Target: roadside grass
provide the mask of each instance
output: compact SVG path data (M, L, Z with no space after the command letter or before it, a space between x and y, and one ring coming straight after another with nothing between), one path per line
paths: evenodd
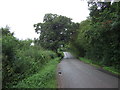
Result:
M102 69L106 70L116 75L120 75L120 71L114 68L115 67L110 67L102 65L89 59L88 59L81 57L78 59L84 62L89 64L98 68L102 67Z
M104 66L103 69L113 73L114 74L119 75L120 77L120 71L116 69L113 67L108 67Z
M101 66L99 64L94 62L91 60L81 57L79 59L84 62L94 66L99 68Z
M56 68L60 58L56 58L51 60L43 66L39 71L39 72L31 76L26 78L23 80L19 82L17 82L19 83L11 88L57 88L56 73Z

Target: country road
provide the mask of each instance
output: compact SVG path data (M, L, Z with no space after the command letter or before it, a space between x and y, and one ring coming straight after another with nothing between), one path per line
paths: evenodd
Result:
M118 78L114 76L104 72L100 70L100 69L85 63L81 61L76 59L68 52L64 52L64 56L63 60L59 63L57 70L58 72L57 76L58 82L58 88L118 88L118 80L119 80Z

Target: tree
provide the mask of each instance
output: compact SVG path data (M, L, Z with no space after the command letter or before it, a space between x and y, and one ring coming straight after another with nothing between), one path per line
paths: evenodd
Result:
M15 59L16 49L15 51L17 44L18 40L12 35L14 34L9 31L9 27L4 27L6 28L1 28L0 31L2 31L2 74L3 82L3 86L4 88L7 84L12 82L12 78L11 78L14 73L13 67L13 63Z
M94 2L90 3L92 4L90 8L90 15L92 23L91 29L90 29L88 34L86 34L90 37L91 41L91 44L90 42L91 50L90 48L88 53L91 55L87 55L95 58L93 59L96 60L101 60L102 63L108 65L117 65L114 67L118 67L119 56L118 58L118 56L120 48L119 49L120 45L119 43L120 41L120 35L119 37L120 31L119 32L120 24L120 9L119 5L120 7L120 2L116 3L113 3L111 6L110 2ZM93 54L93 55L90 54L94 53ZM91 32L91 36L90 34Z
M61 47L61 45L66 45L64 44L69 42L76 31L77 27L78 29L79 24L77 24L71 21L73 19L68 18L68 17L55 14L45 14L43 21L43 23L38 23L34 25L35 29L36 32L40 34L39 40L38 41L41 46L45 48L55 50L56 52L57 48Z
M74 39L72 43L73 43L73 48L77 49L76 50L75 52L77 52L79 56L83 56L82 55L85 49L85 57L86 57L100 64L108 66L111 66L117 69L120 69L120 65L119 67L120 61L119 63L120 57L119 58L120 52L120 2L114 3L111 6L110 2L90 2L89 5L90 15L89 19L86 20L81 22L78 30L78 34L76 34L76 38Z

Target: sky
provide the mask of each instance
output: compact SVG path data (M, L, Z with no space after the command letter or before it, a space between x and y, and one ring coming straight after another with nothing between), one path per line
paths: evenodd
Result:
M0 6L0 27L5 27L7 24L10 28L10 31L13 32L14 32L14 36L21 40L21 39L24 40L29 38L32 39L40 37L38 36L40 35L36 34L33 26L35 24L43 21L43 18L46 13L50 13L55 14L66 16L73 19L73 22L80 22L86 19L89 15L88 5L86 1L88 0L0 0L1 5Z

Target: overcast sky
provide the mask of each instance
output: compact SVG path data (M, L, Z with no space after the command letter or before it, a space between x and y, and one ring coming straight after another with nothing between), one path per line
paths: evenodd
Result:
M15 37L19 38L20 39L26 39L28 38L33 39L38 37L39 35L36 34L34 29L33 26L35 24L43 21L43 18L46 13L51 13L66 16L73 19L74 22L82 22L80 21L87 19L85 18L89 16L89 13L88 6L86 0L0 0L0 27L5 27L7 25L9 26L11 31L15 33Z

